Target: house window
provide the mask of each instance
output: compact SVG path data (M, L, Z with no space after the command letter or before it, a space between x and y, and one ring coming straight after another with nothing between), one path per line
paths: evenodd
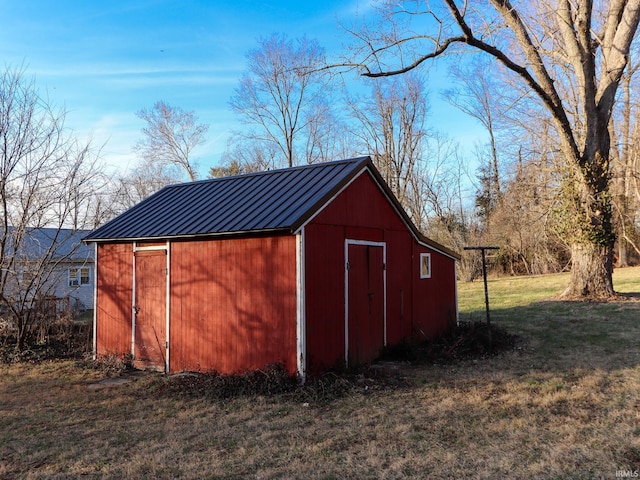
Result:
M420 271L420 278L422 279L427 278L431 278L431 253L420 253L420 266L419 264Z
M70 268L68 278L68 286L77 286L86 285L90 283L90 267L82 267L80 268Z

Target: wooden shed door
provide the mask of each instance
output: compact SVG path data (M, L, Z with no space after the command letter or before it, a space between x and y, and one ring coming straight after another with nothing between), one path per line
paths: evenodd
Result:
M348 244L348 307L347 311L348 333L348 348L347 361L349 366L365 364L374 360L380 352L384 345L384 313L385 307L384 290L384 250L383 245L375 244Z
M150 250L135 252L135 304L134 309L135 321L134 358L136 367L165 371L166 341L166 275L167 263L165 250Z

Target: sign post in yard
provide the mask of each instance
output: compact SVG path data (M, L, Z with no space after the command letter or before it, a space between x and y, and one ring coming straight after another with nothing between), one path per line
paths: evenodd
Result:
M492 345L492 332L490 318L489 300L488 293L487 277L486 266L486 250L498 250L500 247L490 246L468 246L463 248L466 250L477 250L481 251L482 265L483 278L484 284L485 304L486 312L486 320L488 331L488 336L490 345Z

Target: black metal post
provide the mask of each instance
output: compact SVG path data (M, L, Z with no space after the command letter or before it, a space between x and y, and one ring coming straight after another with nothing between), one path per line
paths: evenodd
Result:
M486 250L498 250L500 247L490 246L478 246L476 247L464 247L464 250L480 250L481 254L482 262L482 267L484 287L485 301L486 318L486 322L488 330L488 336L490 345L492 345L492 331L490 317L489 299L488 292L487 274L486 267Z

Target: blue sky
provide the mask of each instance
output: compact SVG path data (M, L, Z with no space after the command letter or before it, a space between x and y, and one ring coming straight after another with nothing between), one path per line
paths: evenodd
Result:
M244 0L188 1L166 0L119 0L101 1L71 0L0 0L0 57L4 67L25 65L27 76L34 76L39 90L51 103L68 111L66 125L82 138L92 137L95 145L104 145L102 156L107 165L123 173L137 161L132 149L144 123L134 115L137 110L150 107L158 100L195 112L201 122L209 124L208 141L196 154L203 171L218 163L231 131L240 127L227 103L239 78L246 69L246 51L256 47L258 38L275 32L286 33L291 39L305 35L319 40L330 58L338 55L342 45L350 41L339 24L348 24L358 15L367 15L369 9L367 0L326 0L311 2L272 0L259 2ZM445 75L431 71L428 76L433 119L429 122L451 136L459 136L463 142L471 143L479 131L478 126L439 100L438 89L446 85Z

